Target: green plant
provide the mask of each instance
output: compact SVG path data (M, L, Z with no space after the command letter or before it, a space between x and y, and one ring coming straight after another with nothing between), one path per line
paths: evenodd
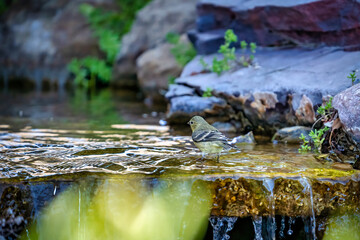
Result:
M306 152L311 151L311 147L309 141L310 140L307 140L306 136L302 133L300 137L299 137L303 142L298 151L301 153L305 153Z
M209 87L207 87L205 91L203 93L202 97L211 97L212 95L212 93L213 89Z
M323 136L325 135L323 134L329 130L329 128L325 126L324 128L317 130L318 129L312 130L309 134L310 139L311 137L311 144L309 140L307 140L306 136L302 134L301 135L299 138L303 141L302 145L300 147L299 152L306 152L312 150L312 146L311 148L312 145L316 151L320 151L321 147L322 144L325 139Z
M87 57L80 59L74 59L68 64L68 68L70 72L72 72L75 76L74 80L75 84L86 88L95 87L96 81L97 80L107 84L110 80L112 72L112 68L103 60L97 58L91 57Z
M250 45L250 50L252 54L250 56L250 60L253 61L254 59L254 54L256 53L256 49L257 47L256 43L251 42Z
M355 72L351 73L350 72L349 76L346 77L352 80L352 84L353 86L355 82L357 77Z
M316 129L311 131L309 134L309 135L312 139L315 149L319 150L322 144L325 139L323 137L324 133L329 130L329 128L325 126L325 127L319 130Z
M328 101L325 105L326 106L321 106L317 109L317 113L323 116L327 114L331 110L332 106L332 103L333 97L330 97Z
M256 43L250 43L251 53L252 53L248 59L244 56L240 56L240 61L236 61L235 48L230 45L238 41L237 37L231 29L228 29L225 33L224 40L225 38L225 43L219 47L218 52L222 54L222 59L218 61L217 57L213 57L212 65L211 67L205 62L203 58L200 59L200 62L204 69L206 69L216 73L219 75L223 72L229 70L236 62L241 64L245 67L248 67L254 59L253 53L254 55L256 48ZM246 41L241 41L240 46L244 54L247 49L248 45Z
M68 65L68 69L74 76L74 82L76 86L81 86L87 88L95 88L96 82L109 83L111 78L112 67L120 47L120 40L123 35L128 32L135 17L136 12L147 3L150 1L148 0L118 0L117 3L119 11L106 11L100 8L97 8L89 4L81 4L79 10L87 19L94 34L94 36L98 38L99 47L105 55L105 59L90 56L80 59L73 59Z
M168 43L172 44L173 46L170 50L176 61L179 64L183 67L195 57L197 53L194 47L189 42L188 44L180 42L180 37L178 34L169 32L166 36L166 39Z

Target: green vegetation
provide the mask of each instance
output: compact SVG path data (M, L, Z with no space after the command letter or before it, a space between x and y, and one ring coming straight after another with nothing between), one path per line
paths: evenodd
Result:
M212 95L212 93L213 89L209 87L207 87L202 96L203 97L211 97Z
M309 133L310 141L303 134L299 137L303 142L299 149L299 152L305 152L310 151L313 149L319 152L320 152L322 143L323 143L324 139L324 135L329 129L326 125L324 128L317 130L318 129L313 130ZM333 97L330 97L328 101L325 105L326 106L321 106L317 109L317 113L321 115L319 119L317 121L326 119L328 115L332 112L333 107L332 106L332 101Z
M231 29L228 29L225 33L225 43L219 47L218 52L222 54L223 58L219 61L215 56L213 59L211 68L201 57L200 62L205 69L217 73L219 76L223 72L231 69L235 64L239 64L247 67L253 62L254 56L253 54L256 52L256 44L252 42L250 45L250 50L252 54L249 57L245 55L248 45L247 41L241 41L240 46L242 50L244 55L240 57L239 61L236 58L235 51L235 47L229 47L238 41L237 37Z
M325 139L323 136L325 135L323 134L329 130L329 128L325 126L325 127L319 130L316 129L311 131L309 134L310 140L308 140L306 136L302 134L300 137L300 138L303 142L303 143L300 147L299 152L302 153L310 151L313 149L316 151L320 152L321 146Z
M352 85L354 85L357 77L355 71L351 73L350 72L349 76L346 77L350 79L352 80Z
M90 56L80 59L73 59L68 65L69 71L74 75L75 81L75 85L87 88L95 88L97 82L110 83L112 68L117 53L120 47L120 40L123 35L129 31L137 11L150 1L148 0L119 0L116 1L119 11L106 11L88 4L81 4L79 10L87 19L93 32L95 37L98 39L99 47L104 54L105 58L99 58Z
M76 85L86 88L95 88L96 83L97 79L104 83L108 83L110 81L112 69L107 63L106 61L93 57L87 57L82 59L73 59L68 65L69 71L73 73L75 77L74 81Z
M299 137L303 142L303 143L300 147L299 152L303 153L306 152L311 151L311 147L309 141L304 134L300 134L302 135Z
M332 103L333 97L330 97L329 101L324 105L326 106L321 106L317 109L317 113L323 116L329 113L332 108Z
M319 150L324 140L323 136L325 132L329 130L329 128L325 126L325 127L319 130L316 129L311 131L309 134L309 135L312 139L315 149Z
M197 53L194 47L189 42L188 44L180 42L180 35L179 35L175 33L168 33L166 36L166 41L174 46L170 50L175 59L177 63L183 67L195 57Z
M70 100L72 111L77 114L81 114L87 116L89 126L96 129L100 127L104 129L112 124L119 123L126 123L118 112L116 108L115 102L112 94L109 89L104 89L98 90L93 93L89 95L86 89L78 88L74 90L74 93Z

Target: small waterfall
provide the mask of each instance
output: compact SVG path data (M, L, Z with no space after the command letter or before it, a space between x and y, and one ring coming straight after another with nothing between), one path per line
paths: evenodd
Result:
M288 222L289 226L287 233L288 235L292 235L293 234L293 230L291 229L293 224L295 224L295 219L293 217L289 217L289 218Z
M316 223L314 206L313 197L313 193L311 183L306 179L308 178L301 178L299 182L301 183L304 188L303 192L305 193L307 192L309 193L311 210L310 221L310 227L312 238L313 240L317 239L316 236ZM305 231L307 230L306 228ZM305 225L306 227L306 224Z
M230 237L227 233L232 230L237 219L237 217L220 217L212 216L214 217L210 217L209 220L213 228L213 239L216 240L226 240L230 239Z
M260 216L254 216L253 219L254 230L255 234L255 239L253 240L263 240L262 235L262 217Z
M284 238L285 237L284 233L286 225L285 227L285 216L282 216L281 219L281 225L279 233L280 238Z
M276 238L276 228L275 211L275 207L274 188L275 183L274 179L265 179L263 182L263 184L270 193L269 198L269 211L270 215L268 219L267 229L267 233L268 239L272 239L275 240Z

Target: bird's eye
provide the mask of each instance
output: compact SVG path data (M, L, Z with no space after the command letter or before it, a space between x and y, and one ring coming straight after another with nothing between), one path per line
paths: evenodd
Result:
M190 124L193 124L195 122L191 121L190 120Z

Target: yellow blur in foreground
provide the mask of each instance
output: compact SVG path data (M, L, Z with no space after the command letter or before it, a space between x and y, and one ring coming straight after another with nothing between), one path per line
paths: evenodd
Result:
M329 218L327 227L324 235L323 240L353 240L360 239L360 215L355 213L349 213L347 214L341 214L335 215Z
M54 199L52 203L44 209L41 215L28 231L23 234L22 239L50 239L54 240L101 239L125 239L138 240L171 239L202 239L206 232L211 206L211 192L204 181L191 181L157 180L155 187L140 180L113 180L109 179L97 184L78 184L74 185Z

